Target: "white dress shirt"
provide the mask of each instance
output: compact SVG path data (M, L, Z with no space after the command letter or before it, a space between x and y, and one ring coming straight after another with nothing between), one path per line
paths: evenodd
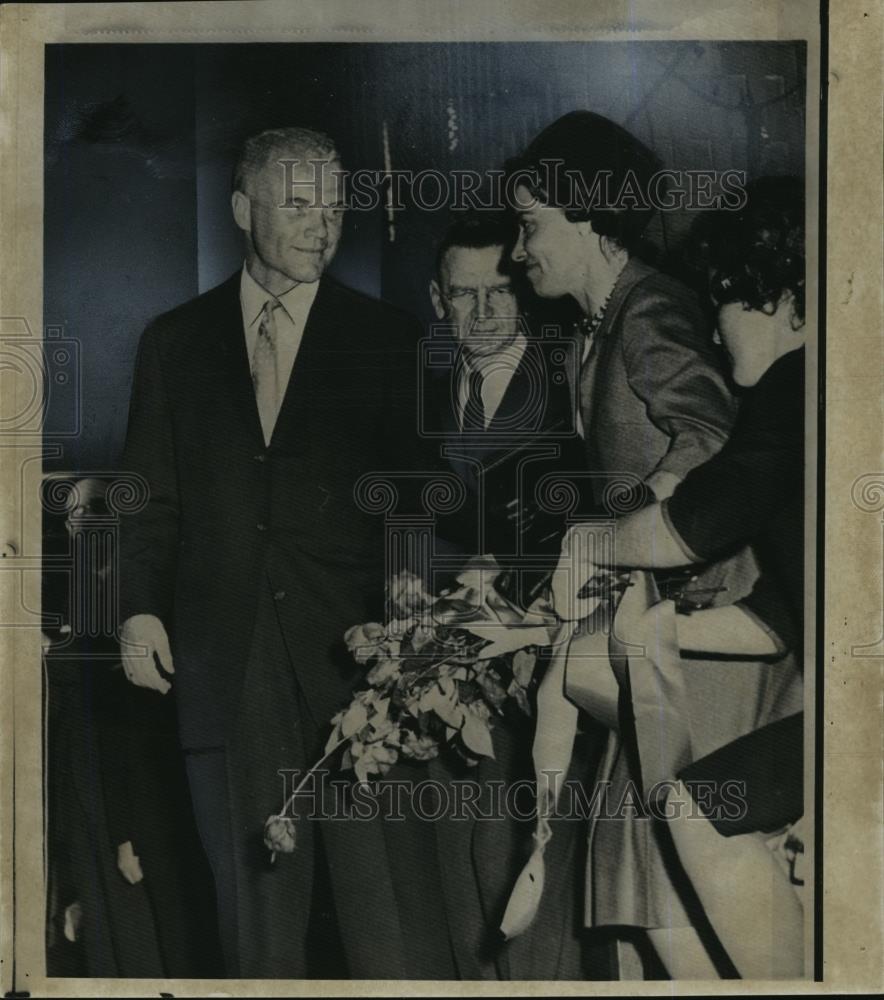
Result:
M298 284L277 298L282 307L274 312L276 332L277 364L277 394L281 405L299 348L308 317L318 290L318 282L304 283ZM251 364L258 336L258 331L265 303L274 297L252 277L244 264L242 271L240 287L240 298L248 358Z
M469 390L469 377L472 372L479 371L483 374L481 391L484 413L484 422L487 429L499 407L508 388L513 374L521 362L527 343L525 336L519 332L512 343L490 358L483 358L480 366L471 361L466 351L462 353L462 362L459 367L458 390L458 427L463 430L463 421Z

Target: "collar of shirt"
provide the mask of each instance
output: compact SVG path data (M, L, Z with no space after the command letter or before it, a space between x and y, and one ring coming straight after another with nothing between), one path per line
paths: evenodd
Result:
M463 418L469 391L469 376L473 371L488 372L483 377L481 390L486 430L500 406L514 373L521 363L527 344L525 336L519 333L512 343L489 359L480 367L470 362L466 352L461 353L462 360L459 366L458 389L458 426L462 428Z
M278 375L280 386L280 398L288 381L300 344L309 314L318 291L319 281L310 283L299 283L277 298L283 308L276 311ZM248 357L252 358L257 338L261 315L266 302L274 297L250 275L246 265L242 269L240 288L240 300Z

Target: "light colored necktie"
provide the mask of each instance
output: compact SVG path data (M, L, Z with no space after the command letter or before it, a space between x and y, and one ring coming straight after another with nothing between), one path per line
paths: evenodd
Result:
M269 445L279 408L277 333L275 313L281 306L278 300L271 298L265 303L262 314L251 362L251 372L265 444Z

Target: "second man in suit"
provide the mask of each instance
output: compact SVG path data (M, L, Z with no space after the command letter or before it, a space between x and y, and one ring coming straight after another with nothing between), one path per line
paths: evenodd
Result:
M544 563L558 552L564 520L543 508L544 479L578 479L584 460L569 406L567 368L576 364L573 339L550 322L541 326L529 306L537 301L508 258L517 233L507 214L486 211L464 214L454 221L439 244L430 295L438 321L424 356L431 365L425 402L425 426L438 442L441 459L464 481L468 500L460 512L437 526L449 561L492 554L504 572L496 583L522 604L530 603L532 588L545 578ZM565 821L558 825L548 887L540 917L526 934L504 945L498 931L512 884L530 847L532 719L508 703L493 731L495 757L464 771L444 756L430 762L428 775L438 782L471 781L478 790L478 808L490 815L481 821L437 822L431 843L441 859L440 880L457 974L463 979L581 979L585 975L578 918L579 824ZM493 813L490 795L496 783L505 787L511 815ZM594 737L581 737L579 771L593 756ZM521 784L529 793L522 801L508 793Z

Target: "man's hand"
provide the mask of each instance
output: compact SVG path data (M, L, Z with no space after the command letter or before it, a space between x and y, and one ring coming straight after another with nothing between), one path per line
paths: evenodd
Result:
M121 631L122 663L127 679L135 685L155 690L165 695L171 688L171 684L160 673L157 664L168 674L174 674L174 668L167 633L160 619L153 615L139 614L130 617L122 624Z
M135 854L133 845L131 841L128 841L117 846L117 868L129 884L135 885L143 879L143 872L140 863L139 857Z

